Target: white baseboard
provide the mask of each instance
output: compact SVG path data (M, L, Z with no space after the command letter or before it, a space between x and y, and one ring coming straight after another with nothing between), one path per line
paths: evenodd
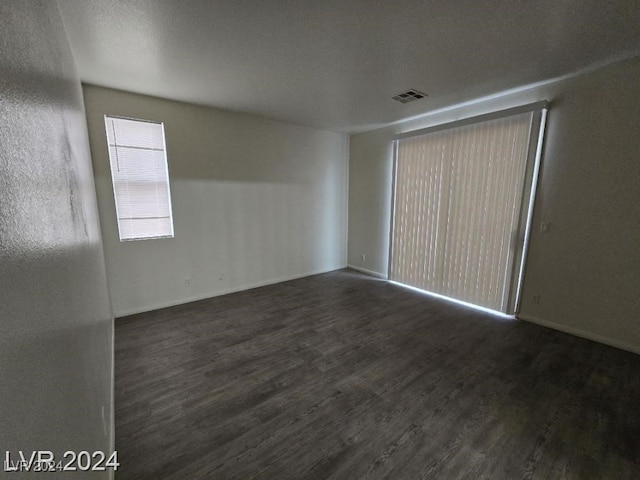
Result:
M117 318L188 303L205 299L283 282L329 272L335 270L331 269L311 272L275 278L216 291L175 300L137 308L118 311L114 310L114 316ZM629 344L625 342L596 334L583 330L533 316L519 314L516 318L532 323L607 345L637 354L640 354L640 346ZM378 278L387 280L387 276L383 274L356 266L347 264L347 268Z
M518 315L517 318L526 321L566 333L591 340L600 343L631 352L633 353L640 354L640 346L629 344L625 342L596 334L583 330L550 321L527 315Z
M118 318L136 314L184 304L215 297L238 292L260 287L297 279L329 272L341 269L345 267L341 267L337 269L324 270L292 275L270 279L248 284L240 285L225 289L209 292L204 294L196 295L165 302L129 309L120 310L120 311L114 309L114 317Z
M387 280L388 279L387 275L360 267L353 265L347 264L347 268L358 271L365 274L379 278Z

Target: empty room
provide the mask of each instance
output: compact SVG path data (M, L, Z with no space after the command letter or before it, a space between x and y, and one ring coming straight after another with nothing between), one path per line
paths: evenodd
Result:
M640 5L636 0L343 1L241 0L10 0L0 3L0 389L0 478L282 480L639 479L640 470Z

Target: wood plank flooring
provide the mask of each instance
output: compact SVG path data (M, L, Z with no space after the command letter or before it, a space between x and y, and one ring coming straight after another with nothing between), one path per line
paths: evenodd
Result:
M116 320L115 352L116 444L121 464L115 479L315 480L528 479L589 479L636 480L640 478L640 356L520 321L502 319L437 300L352 271L342 270Z

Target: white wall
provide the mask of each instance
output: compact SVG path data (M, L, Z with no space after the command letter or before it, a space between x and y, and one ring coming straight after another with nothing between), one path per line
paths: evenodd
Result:
M81 89L56 3L45 0L0 3L0 188L0 444L15 460L20 449L28 455L35 450L52 450L60 460L66 450L112 451L113 319L110 310ZM78 478L77 472L52 474L58 478ZM86 478L110 478L109 472L97 472ZM13 478L32 478L30 474L6 474Z
M342 268L346 265L346 228L348 157L348 136L274 121L246 114L198 106L86 85L84 92L112 303L116 316L153 309L301 276ZM104 114L163 121L165 125L175 232L173 239L120 242L118 237L103 118ZM190 278L190 285L185 285L185 278Z
M544 99L551 100L539 185L534 214L534 225L523 288L523 299L520 317L640 353L640 121L640 58L615 64L571 78L523 90L351 137L350 144L348 264L383 275L387 273L392 160L391 141L395 134ZM542 221L551 222L551 232L540 234L539 226ZM533 295L541 295L540 304L532 303Z

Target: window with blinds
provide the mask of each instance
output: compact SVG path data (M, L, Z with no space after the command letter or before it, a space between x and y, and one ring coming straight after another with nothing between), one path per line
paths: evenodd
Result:
M389 278L394 281L448 297L512 315L516 311L528 235L546 105L537 104L523 109L512 110L425 130L397 139L395 146L395 176Z
M120 241L174 237L173 227L168 172L163 123L109 116L105 116L108 146Z

